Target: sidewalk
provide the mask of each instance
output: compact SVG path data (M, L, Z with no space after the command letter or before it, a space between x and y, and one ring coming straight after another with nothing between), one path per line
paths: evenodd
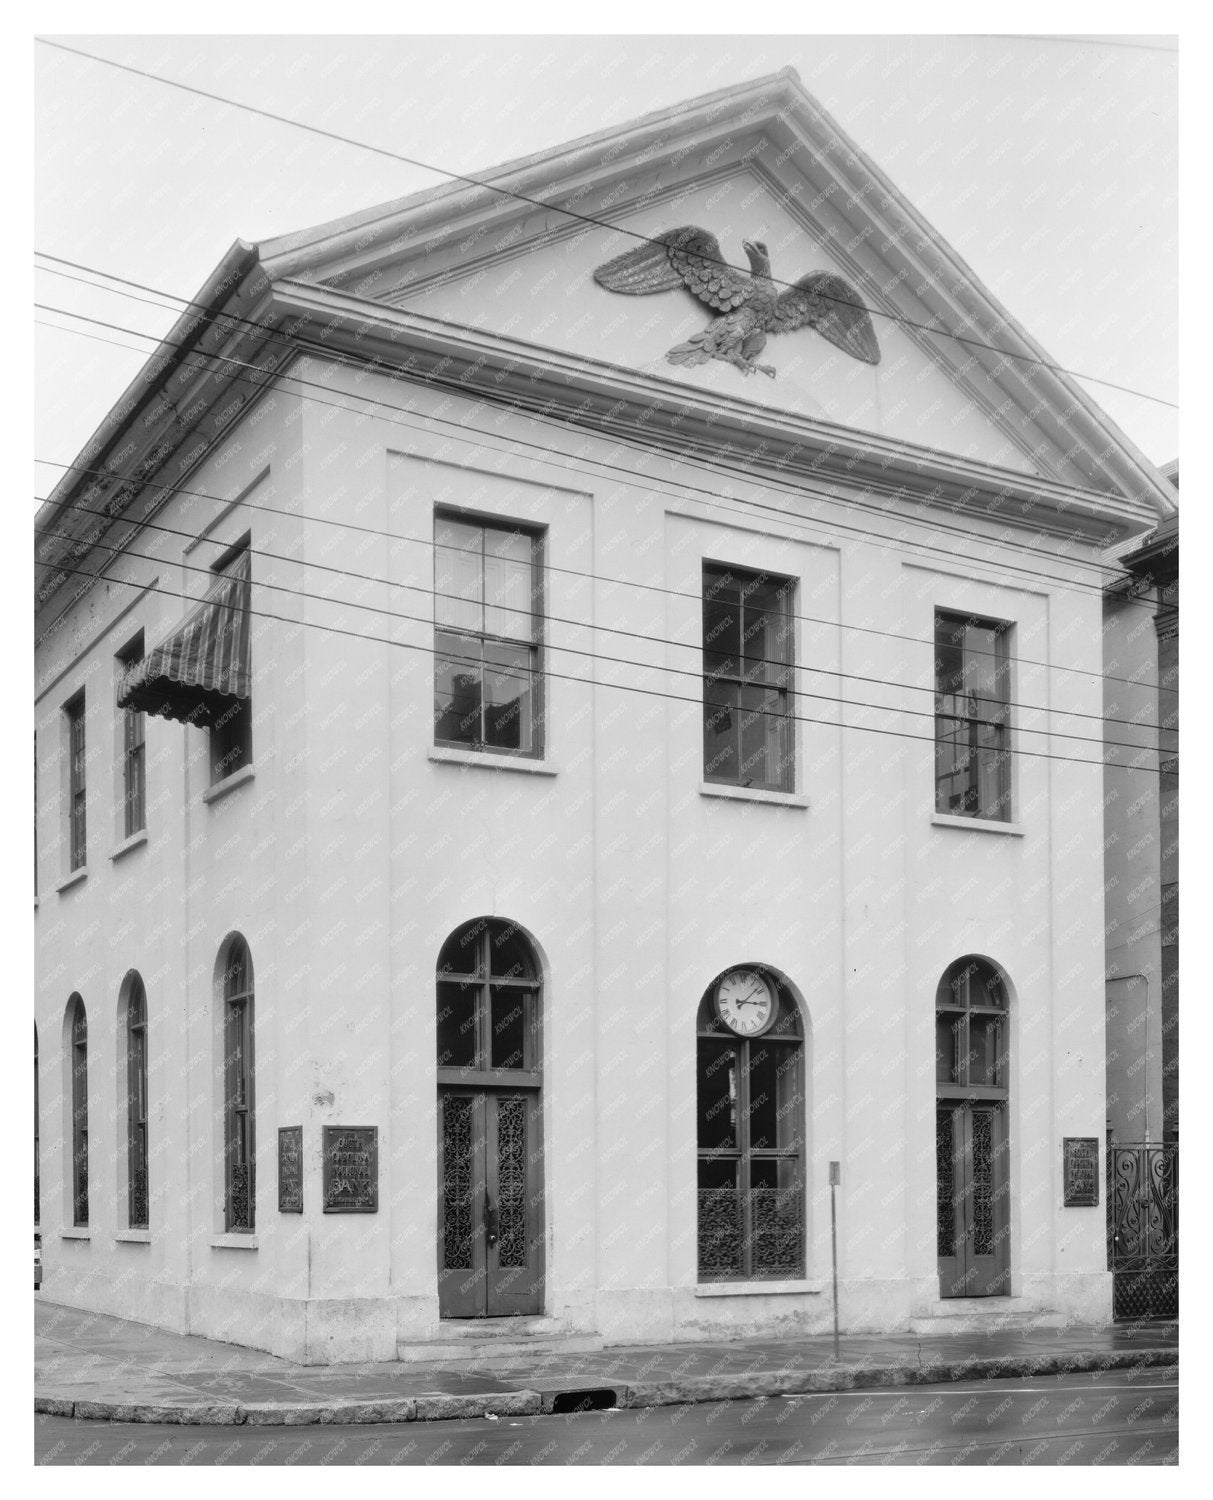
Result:
M639 1407L849 1389L1170 1365L1178 1363L1178 1323L1055 1328L1020 1323L979 1332L845 1336L835 1364L832 1337L611 1347L594 1353L503 1356L459 1363L299 1366L264 1353L36 1301L35 1411L84 1419L230 1425L391 1422L531 1414L594 1407Z

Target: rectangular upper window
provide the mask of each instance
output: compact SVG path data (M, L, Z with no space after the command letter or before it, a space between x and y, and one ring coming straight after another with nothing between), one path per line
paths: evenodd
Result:
M542 535L508 523L481 521L439 513L435 517L435 579L434 732L436 744L539 758L543 754L541 653L543 617Z
M1009 623L938 611L935 615L935 680L936 812L1007 822L1011 816L1010 679Z
M705 563L703 577L704 780L710 782L772 790L794 791L794 744L792 702L794 655L794 580Z
M65 706L66 734L69 762L68 785L69 872L85 866L87 857L85 709L85 697L82 691Z
M146 827L145 713L134 705L128 705L118 710L121 717L121 749L123 810L122 825L123 838L128 838ZM117 655L121 683L126 674L142 660L144 655L144 637L142 631Z

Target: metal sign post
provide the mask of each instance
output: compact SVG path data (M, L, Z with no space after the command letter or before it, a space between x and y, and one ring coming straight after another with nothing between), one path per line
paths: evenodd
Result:
M840 1163L832 1160L829 1164L829 1181L831 1189L831 1222L834 1334L834 1356L836 1363L840 1362L837 1259L836 1208L836 1189L840 1182Z

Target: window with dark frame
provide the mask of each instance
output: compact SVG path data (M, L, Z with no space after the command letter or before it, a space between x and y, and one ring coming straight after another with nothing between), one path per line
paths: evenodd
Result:
M233 700L210 724L209 735L212 786L252 764L252 697ZM251 537L246 536L221 558L212 570L216 580L249 563ZM248 628L247 620L233 616L225 627L236 631Z
M123 717L122 763L123 773L123 834L127 839L146 827L145 753L145 714L137 708L128 706L119 710ZM118 659L123 671L128 671L144 658L144 638L141 630L137 637L119 654Z
M543 541L541 532L509 524L438 513L434 523L435 649L434 737L438 745L540 758L543 753L542 631L543 627Z
M509 922L485 918L453 933L439 954L437 973L437 1068L486 1073L538 1073L540 1069L539 1026L540 975L528 938Z
M145 989L137 974L130 981L126 1010L127 1100L128 1227L133 1228L148 1228L148 1141L147 1018Z
M936 812L1009 822L1011 814L1010 686L1009 623L937 611L935 615L935 682Z
M794 791L793 679L794 675L794 580L705 563L703 575L704 774L706 782L784 791Z
M255 1181L253 1013L254 997L251 957L246 943L237 936L230 945L223 977L224 1015L224 1100L225 1228L230 1231L252 1231L255 1227Z
M85 866L87 857L85 708L85 695L81 692L64 707L67 723L69 766L69 800L68 805L70 870L74 871Z
M797 1279L805 1274L804 1126L806 1113L803 1032L797 1003L773 975L768 975L777 996L776 1018L762 1035L750 1039L735 1035L718 1018L713 1001L715 982L699 1006L697 1039L698 1281Z
M89 1223L88 1133L88 1056L87 1021L84 1003L78 995L69 1004L71 1046L70 1050L72 1122L72 1181L73 1225L86 1228Z

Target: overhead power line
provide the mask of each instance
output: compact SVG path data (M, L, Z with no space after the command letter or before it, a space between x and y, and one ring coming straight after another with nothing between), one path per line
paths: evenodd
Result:
M447 599L460 600L462 596L417 584L392 579L303 557L289 555L250 545L249 552L256 557L331 574L354 581L422 595L431 600ZM613 635L698 652L702 649L702 640L679 640L645 631L636 631L621 626L557 615L544 608L543 622L565 625L606 635ZM1094 714L1072 709L1056 708L1009 699L1005 705L1023 712L1086 719L1109 724L1118 724L1141 731L1164 729L1155 720L1122 718L1114 715ZM900 690L936 694L934 685L888 679L806 663L801 668L814 674ZM128 518L123 521L134 530L150 530L164 535L196 540L195 532L148 520ZM434 551L460 552L459 546L398 533L377 533L394 541L402 541L430 548ZM1110 741L1104 736L1094 737L1074 734L1063 730L1026 729L1022 732L1042 734L1048 733L1105 745L1125 742ZM399 618L441 625L430 616L413 616L352 601L353 608L370 609ZM97 539L89 544L119 556L127 551L129 539L113 545ZM876 709L890 707L861 701L835 698L831 695L807 693L801 696L821 697L832 702L838 701ZM750 613L771 614L789 622L801 618L794 614L748 605ZM38 536L71 541L67 535L47 527L34 527ZM295 590L302 597L313 598L329 603L351 603L328 595L314 595ZM250 508L299 520L297 513L252 506L250 501ZM772 658L747 656L746 661L781 666L787 663ZM703 596L665 589L662 593L701 602ZM113 519L103 510L77 506L77 510L106 519ZM934 710L897 709L898 712L917 713L924 717L934 718ZM182 563L185 570L210 575L211 569ZM682 675L701 677L704 672L670 668L659 669L679 671ZM919 638L903 638L923 645L930 644ZM287 586L267 584L270 588L281 588L293 592ZM156 557L154 550L139 556ZM1125 744L1124 748L1147 748ZM226 544L214 541L214 545L221 548ZM607 660L621 660L613 657L602 657ZM572 648L555 647L558 651Z
M311 602L378 615L386 619L406 621L461 634L457 627L439 621L435 614L417 615L339 596L329 595L259 579L256 586ZM597 651L544 641L543 650L600 662L643 669L701 681L712 674L702 666L686 668L616 656ZM792 689L796 696L881 712L935 720L935 711L850 699L836 694L815 692L805 688ZM1130 750L1160 750L1157 744L1137 744L1050 728L1036 728L1018 724L1013 727L1013 733L1037 735ZM624 635L647 640L652 644L673 646L701 651L702 641L680 642L667 638L626 631L617 632L589 621L555 617L545 612L542 618L547 622L556 619L577 629ZM440 598L461 600L462 596L405 584L436 601ZM305 561L262 551L258 555L301 567L316 566ZM213 569L183 562L179 565L186 571L214 579ZM758 662L785 667L793 664L769 658L757 658L746 656L747 665ZM386 579L355 575L365 581L389 588L401 587ZM115 555L121 555L125 549L121 546L98 542L94 544ZM896 682L884 682L880 685L901 690L910 685ZM817 670L808 662L801 664L801 670L811 674ZM838 672L828 674L846 679L850 674ZM1037 709L1046 713L1066 711ZM144 554L150 561L156 554Z
M40 44L278 123L424 170L453 181L457 181L576 221L650 244L662 244L660 240L606 220L469 175L455 172L400 152L378 146L250 104L61 42L39 37ZM997 346L973 336L916 321L901 315L852 303L848 298L826 298L846 305L859 306L874 315L930 335L945 338L998 355L1000 358L1097 384L1178 410L1179 403L1105 379L1069 369L1059 364ZM394 215L383 215L377 220L364 220L358 227L363 230ZM773 283L787 288L796 284L771 276ZM719 263L724 268L743 270L722 259Z
M753 473L716 457L699 459L692 453L672 455L659 445L632 439L628 445L664 455L675 466L684 461L715 476L725 472L761 487L802 498L806 496L863 511L900 526L914 526L934 534L941 532L957 536L970 545L974 539L973 533L938 520L926 522L847 496L834 495L797 481L779 479L764 471L761 479L755 479ZM254 371L260 381L233 372L229 378L251 385L258 393L268 386L270 379L291 379L301 387L324 393L310 398L315 403L348 412L354 408L331 399L331 387L301 376L272 370L216 352L199 355L203 361L220 360L238 370ZM781 508L748 496L741 502L748 513L765 512L778 517L782 525L799 527L801 531L831 536L838 531L857 534L869 545L881 547L868 530L834 518L827 523L815 522L813 517L793 516ZM640 483L664 493L672 493L668 487L633 469L584 455L576 455L515 436L511 440L511 448L532 448L546 461L551 462L553 453L570 462L562 466L576 470L575 458L582 461L580 472L586 473L585 463L619 474L630 484ZM445 390L469 400L474 396L484 402L517 411L533 420L548 421L584 436L584 429L552 412L532 413L506 398L485 392L472 392L455 381L426 377L423 382L431 388ZM182 350L184 366L206 372L207 364L188 361L184 356L198 352L188 345L66 309L36 302L36 308ZM1074 591L1103 595L1103 585L1039 570L1022 563L1003 561L992 566ZM422 419L422 424L439 422L466 437L467 428L461 421L430 415L371 396L354 395L351 399L367 401L385 411ZM914 547L924 554L941 556L953 565L959 560L955 551L902 535L897 540L901 547ZM680 479L675 481L685 492L705 496L707 503L728 510L724 497ZM336 364L362 369L365 363L327 349L322 356ZM1078 565L1092 570L1114 573L1119 579L1125 576L1118 566L1083 560ZM384 419L417 432L427 428L414 422ZM307 353L307 347L271 339L298 354ZM983 538L992 545L1017 545ZM393 376L392 370L379 366L380 372ZM1131 605L1142 603L1132 598L1123 601ZM78 330L62 329L71 334Z
M249 607L250 616L280 623L296 629L303 628L432 656L445 654L439 648L420 643L408 642L315 621L294 619ZM588 687L609 689L692 706L702 711L702 696L689 697L633 683L618 682L554 671L545 667L541 674L544 678L565 681ZM865 733L934 745L938 742L934 735L922 735L870 725L858 725L800 714L789 713L778 717L789 721L836 729L843 733ZM1011 753L1023 757L1102 769L1112 768L1161 775L1161 768L1157 765L1062 755L1051 752L1016 749ZM133 580L83 569L65 568L66 573L88 579L90 583L103 582L165 596L181 602L176 591ZM1131 746L1137 755L1157 755L1157 751L1147 747ZM874 705L876 712L895 714L903 710ZM587 652L582 654L597 660L613 661ZM648 670L663 671L669 669L641 664ZM340 604L345 601L328 599L323 602Z
M234 323L246 327L262 335L266 343L299 353L300 343L279 333L276 328L262 321L231 312L215 313L209 310L207 304L137 282L91 266L35 251L40 258L53 261L116 283L122 287L135 288L184 307L198 309L201 315L198 320L213 324L222 322L226 330ZM938 517L928 523L911 516L897 515L899 524L914 526L934 534L942 531L970 541L973 537L969 531L949 524ZM175 310L130 293L100 286L95 282L71 275L52 266L36 268L52 274L125 297L131 300L168 311ZM68 309L46 308L63 316L69 316L150 340L157 336L121 325L114 325ZM771 476L763 482L799 494L809 494L818 498L837 499L826 491L814 490L811 485L778 480ZM723 462L714 454L710 461L699 461L692 455L685 456L699 467L708 467L713 474L723 471L751 478L749 472ZM326 350L324 355L335 363L361 370L366 362L337 350ZM845 501L849 506L888 518L889 512L884 508L867 504L857 497L848 496ZM1117 576L1123 576L1123 570L1118 565L1102 563L1093 559L1083 561L1083 566ZM1042 573L1020 564L1010 564L1036 577L1057 582L1057 575ZM466 396L473 393L450 382L432 381L426 376L426 383L442 384L444 389L458 389ZM298 376L293 376L300 383L328 393L330 389L318 382L309 382ZM380 406L412 416L410 409L379 401ZM244 368L256 368L246 362L236 361L232 357L215 354L215 358L223 358ZM1036 553L1039 549L1018 540L1015 544L1020 549ZM547 417L565 426L572 424L548 412ZM462 424L454 423L442 418L430 418L458 428L462 429ZM160 341L181 349L188 347L165 338ZM886 493L896 494L898 487L888 483L884 488ZM438 320L441 324L469 332L462 325L450 324L443 320ZM1068 586L1083 586L1078 580L1062 579ZM880 488L869 479L864 482L878 494ZM380 366L383 373L393 374L387 367ZM198 351L190 351L200 353L203 358L213 357ZM1042 555L1052 558L1054 554L1046 553ZM754 506L762 502L748 501ZM44 326L57 327L61 325L48 324ZM566 453L563 457L570 458L574 456ZM125 349L132 346L119 345ZM45 304L34 304L44 308ZM478 399L485 399L477 393Z
M432 540L338 518L271 506L262 501L247 500L240 503L257 512L284 517L301 524L322 525L353 533L432 547ZM603 583L609 586L702 602L702 595L634 579L626 579L560 565L545 560L546 571ZM1006 660L1047 670L1120 683L1130 687L1172 691L1152 680L1084 669L1008 653ZM918 645L935 646L932 639L908 635L876 627L794 613L791 618L799 622ZM232 505L232 498L186 487L146 479L139 482L139 488L160 490L168 494L208 500L222 506ZM36 457L37 464L100 478L113 478L113 472ZM113 518L137 528L153 524L127 515ZM1121 721L1109 716L1100 716L1111 722L1135 723L1132 719ZM974 655L994 654L973 647ZM492 451L505 451L487 444Z

